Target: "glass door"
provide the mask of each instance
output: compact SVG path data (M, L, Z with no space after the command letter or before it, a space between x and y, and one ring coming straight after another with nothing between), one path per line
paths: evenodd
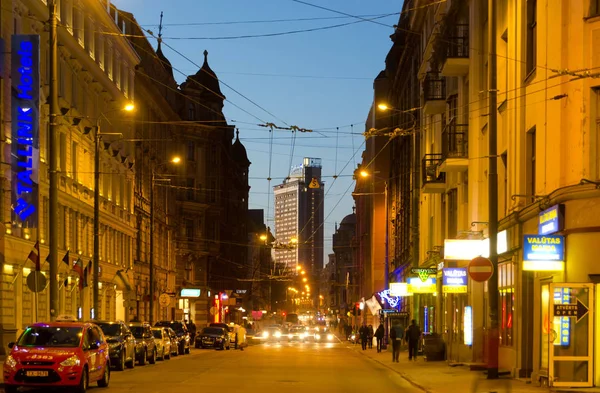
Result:
M593 387L593 347L594 337L593 333L594 307L593 284L555 283L549 283L550 288L548 299L549 305L548 309L551 322L548 337L549 363L549 379L551 386L586 387Z

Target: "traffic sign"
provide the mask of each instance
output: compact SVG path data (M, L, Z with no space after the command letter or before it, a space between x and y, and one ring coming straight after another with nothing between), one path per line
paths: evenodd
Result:
M576 323L580 321L584 317L588 314L589 310L587 306L585 306L578 298L576 304L554 304L554 315L557 317L576 317Z
M171 298L170 297L167 293L162 293L159 297L159 303L161 307L165 308L169 306Z
M28 288L33 292L40 292L44 290L47 284L47 278L43 275L41 271L31 271L26 280Z
M473 258L469 264L468 269L468 273L470 278L475 281L480 282L484 282L490 279L493 273L494 269L492 262L487 258L479 256L480 257Z
M317 179L313 177L308 187L314 189L320 188L320 187L319 183Z

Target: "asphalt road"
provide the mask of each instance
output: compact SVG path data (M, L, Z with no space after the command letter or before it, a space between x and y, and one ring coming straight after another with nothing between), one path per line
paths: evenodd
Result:
M123 393L127 392L154 393L217 391L226 392L235 391L268 393L273 392L315 393L322 392L332 393L373 392L399 391L409 393L423 393L414 387L395 372L361 354L353 347L344 342L331 344L267 343L248 347L243 351L236 350L222 351L193 349L190 355L175 357L165 361L158 361L156 365L137 366L132 370L112 371L109 388L90 387L89 392ZM43 390L30 390L37 393Z

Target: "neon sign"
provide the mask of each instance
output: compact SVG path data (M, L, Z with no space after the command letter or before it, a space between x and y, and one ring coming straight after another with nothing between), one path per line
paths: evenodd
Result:
M13 210L16 216L14 218L30 227L37 227L38 193L39 129L39 35L12 35L12 42L11 74L12 80L12 124L11 163L13 175L12 180L12 198Z
M469 346L473 344L473 334L472 311L472 306L464 306L463 322L464 344Z
M378 293L378 294L381 298L382 299L386 301L390 307L395 308L399 303L401 298L392 295L391 296L389 288L385 290Z

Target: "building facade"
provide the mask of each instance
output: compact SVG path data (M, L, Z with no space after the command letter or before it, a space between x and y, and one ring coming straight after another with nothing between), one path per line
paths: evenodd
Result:
M343 319L348 317L348 313L352 311L355 303L358 299L359 271L356 256L356 230L357 218L355 212L348 215L343 219L333 235L333 243L334 260L333 258L334 267L331 269L329 294L330 298L329 306L335 315Z
M135 215L133 203L134 153L132 144L124 141L133 137L133 123L120 110L125 104L134 100L134 69L140 59L129 43L122 35L125 31L118 24L115 9L98 0L83 7L80 1L57 1L58 29L58 90L60 110L57 129L58 197L59 306L58 314L73 314L80 318L125 319L129 318L133 261L133 242L136 234ZM14 340L17 332L29 323L50 318L48 287L35 294L26 286L26 278L34 266L26 259L38 241L41 269L47 277L49 266L45 260L48 254L48 145L48 36L43 27L48 19L48 7L45 1L2 1L1 39L3 44L1 99L3 183L0 201L3 227L0 248L2 252L2 310L0 314L3 342ZM13 165L7 165L17 159L11 152L11 142L17 142L16 118L11 115L12 100L11 91L16 88L14 77L11 83L11 53L17 54L11 43L12 38L22 34L39 36L39 64L34 62L32 72L39 75L39 111L35 119L39 125L39 158L35 156L31 163L37 169L39 190L37 194L37 222L23 221L21 216L11 208L11 193L15 192ZM94 145L96 132L122 134L121 142L104 137L100 149L100 231L99 310L91 310L91 280L86 275L92 276L91 261L93 255ZM80 275L73 270L74 260L79 260L84 274Z

